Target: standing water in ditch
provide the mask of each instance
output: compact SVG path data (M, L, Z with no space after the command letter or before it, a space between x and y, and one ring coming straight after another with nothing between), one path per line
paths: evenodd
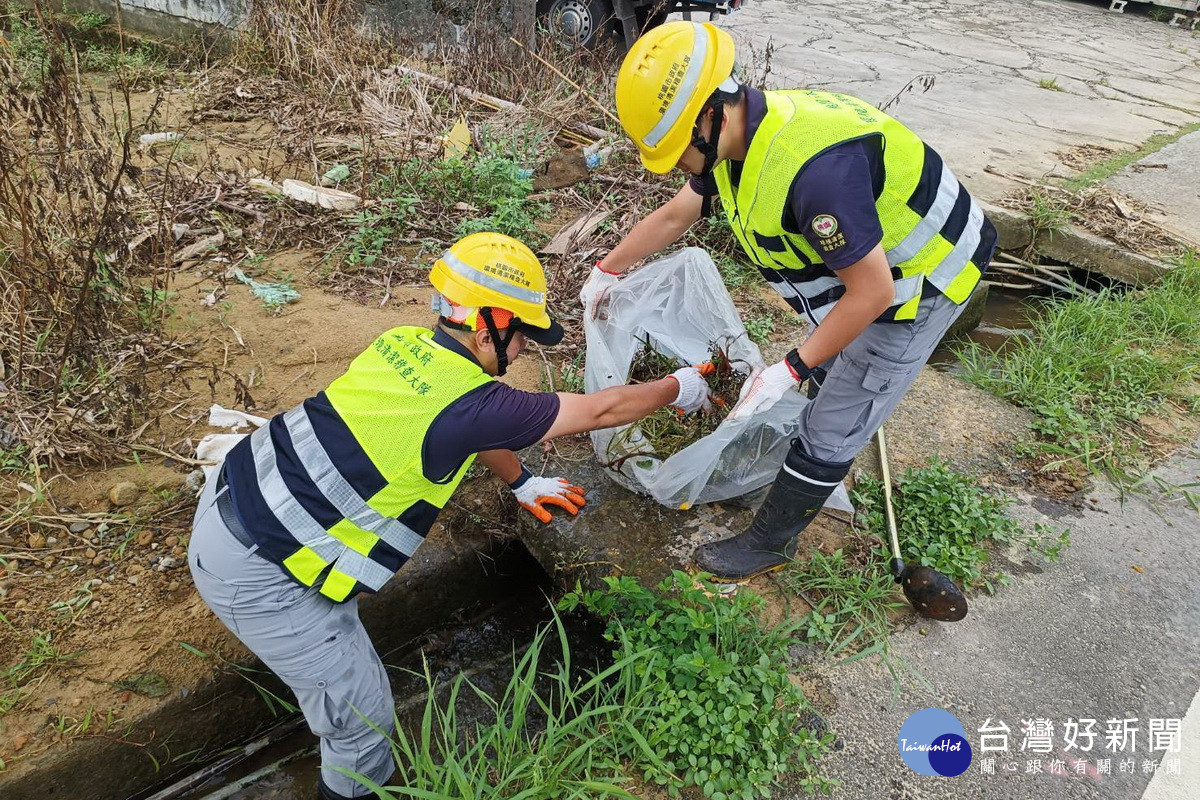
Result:
M1045 301L1069 298L1071 293L1009 275L997 273L997 268L1005 268L1013 265L997 261L985 276L985 280L991 281L981 320L977 327L952 339L948 338L938 345L928 363L940 371L954 373L961 369L956 349L972 342L989 351L1000 352L1017 337L1028 335L1032 321ZM1106 288L1125 289L1126 285L1093 273L1063 265L1053 267L1061 270L1064 278L1079 287L1078 291L1093 292Z

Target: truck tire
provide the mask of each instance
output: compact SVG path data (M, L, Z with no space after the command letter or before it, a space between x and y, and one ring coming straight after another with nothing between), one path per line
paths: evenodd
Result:
M539 0L537 10L539 20L556 39L571 47L594 48L599 42L612 33L615 17L612 5L608 0Z

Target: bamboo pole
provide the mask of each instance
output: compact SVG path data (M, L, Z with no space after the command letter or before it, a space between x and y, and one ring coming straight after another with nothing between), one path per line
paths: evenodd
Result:
M528 108L448 81L433 75L401 65L396 65L388 69L394 74L407 76L427 83L443 90L452 92L462 97L497 110L509 110L527 114L532 113ZM583 122L568 122L563 127L586 135L595 140L611 139L609 132Z
M611 120L620 126L619 118L598 101L592 95L563 73L554 65L516 40L510 37L510 41L516 44L553 72L561 79L576 90Z

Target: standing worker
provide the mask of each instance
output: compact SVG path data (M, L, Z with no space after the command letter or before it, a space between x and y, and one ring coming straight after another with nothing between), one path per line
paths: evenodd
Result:
M865 102L843 94L817 91L759 91L739 83L733 75L735 45L729 35L711 24L680 21L654 28L638 40L624 59L617 79L616 100L620 121L650 172L666 173L675 166L692 177L675 196L638 223L593 270L580 293L586 309L593 315L623 270L674 242L709 210L712 196L718 195L734 236L771 286L814 327L809 337L783 359L748 378L731 416L749 416L768 407L807 380L812 401L804 410L790 451L750 528L735 537L699 547L693 556L697 566L721 579L740 580L784 566L795 552L795 537L812 521L848 472L855 456L890 415L979 282L995 248L996 230L938 154L900 123Z
M584 503L584 490L561 478L531 476L512 451L557 437L628 423L669 404L685 412L697 410L707 397L707 385L697 369L688 366L661 380L636 386L613 387L590 395L524 392L495 381L525 349L527 338L545 345L557 344L564 331L545 312L546 279L537 257L519 241L496 233L479 233L458 241L434 263L430 275L438 317L436 330L403 326L383 332L326 390L279 415L235 446L201 494L188 553L198 592L227 627L293 690L311 730L321 738L320 800L362 797L368 790L335 768L358 773L384 785L395 770L386 733L394 730L394 709L387 674L357 614L357 595L378 591L414 554L475 458L510 485L519 503L542 522L551 520L550 505L574 514Z

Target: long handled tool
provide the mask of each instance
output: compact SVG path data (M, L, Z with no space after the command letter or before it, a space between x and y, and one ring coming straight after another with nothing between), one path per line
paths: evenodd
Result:
M895 517L893 509L891 475L882 425L876 435L882 468L885 507L892 551L890 567L895 581L900 584L906 597L915 610L923 616L942 621L959 621L967 615L967 601L959 587L945 575L927 566L906 566L901 554Z

